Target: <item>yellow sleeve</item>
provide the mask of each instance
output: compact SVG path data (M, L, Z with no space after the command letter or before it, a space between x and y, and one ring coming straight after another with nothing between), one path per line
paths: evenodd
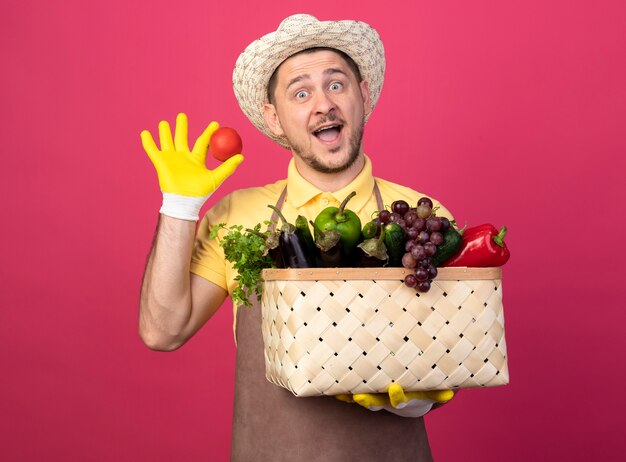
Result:
M228 224L231 196L227 195L206 213L200 223L197 233L191 261L190 271L212 282L228 291L229 287L227 280L227 263L225 259L223 250L219 243L219 238L213 239L209 239L210 231L212 226L222 223Z

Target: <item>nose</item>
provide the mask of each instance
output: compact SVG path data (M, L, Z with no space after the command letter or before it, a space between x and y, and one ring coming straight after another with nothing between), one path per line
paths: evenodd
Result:
M336 106L333 100L329 94L323 91L319 91L314 96L314 109L315 113L322 114L327 114L334 110Z

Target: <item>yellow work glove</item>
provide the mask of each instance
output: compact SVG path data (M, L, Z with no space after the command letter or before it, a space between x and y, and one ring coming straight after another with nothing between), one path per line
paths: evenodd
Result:
M452 390L413 392L404 392L403 388L399 385L394 383L389 386L388 394L357 394L353 395L347 394L335 396L338 399L350 403L356 403L372 411L386 410L387 411L403 417L421 417L430 411L433 405L437 403L441 404L450 400L455 395Z
M210 196L237 167L244 159L242 155L238 154L230 158L213 170L206 169L206 157L212 134L219 128L219 124L212 121L195 143L191 152L188 145L188 122L186 114L180 113L177 117L176 122L175 137L173 138L168 122L162 120L159 124L160 151L148 130L141 131L141 136L143 147L156 169L161 190L163 194L163 204L159 213L184 220L198 221L200 208Z

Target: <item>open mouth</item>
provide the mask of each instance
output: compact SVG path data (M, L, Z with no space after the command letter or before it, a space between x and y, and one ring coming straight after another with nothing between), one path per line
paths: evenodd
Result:
M317 137L320 140L327 143L337 140L342 130L343 126L342 124L335 124L333 125L325 126L313 132L313 135Z

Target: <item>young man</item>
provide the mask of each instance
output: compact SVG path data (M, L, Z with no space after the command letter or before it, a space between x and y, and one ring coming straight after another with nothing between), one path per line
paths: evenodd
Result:
M251 227L270 218L269 204L276 204L290 221L300 214L312 219L327 206L336 205L352 191L358 192L349 205L365 223L374 211L398 198L414 204L423 194L372 176L372 163L362 150L363 127L380 94L385 69L384 51L377 33L369 25L356 21L320 22L308 15L295 15L284 20L277 30L252 43L239 57L233 75L234 89L241 108L255 126L293 154L286 179L267 186L236 191L223 198L207 213L195 234L200 206L244 159L238 154L211 172L204 165L208 144L217 124L211 123L190 151L187 142L187 118L182 114L178 115L174 139L166 122L159 124L161 151L147 131L142 132L143 145L155 166L164 198L156 239L145 271L140 308L140 336L151 349L173 350L181 346L215 313L234 286L234 274L217 241L208 238L210 226L220 223L235 224ZM405 393L398 387L390 387L389 394L348 396L341 401L330 397L298 398L265 379L259 307L235 309L237 349L237 365L232 454L232 460L278 461L285 460L432 460L422 416L436 403L448 401L453 392ZM441 206L439 214L450 216Z

